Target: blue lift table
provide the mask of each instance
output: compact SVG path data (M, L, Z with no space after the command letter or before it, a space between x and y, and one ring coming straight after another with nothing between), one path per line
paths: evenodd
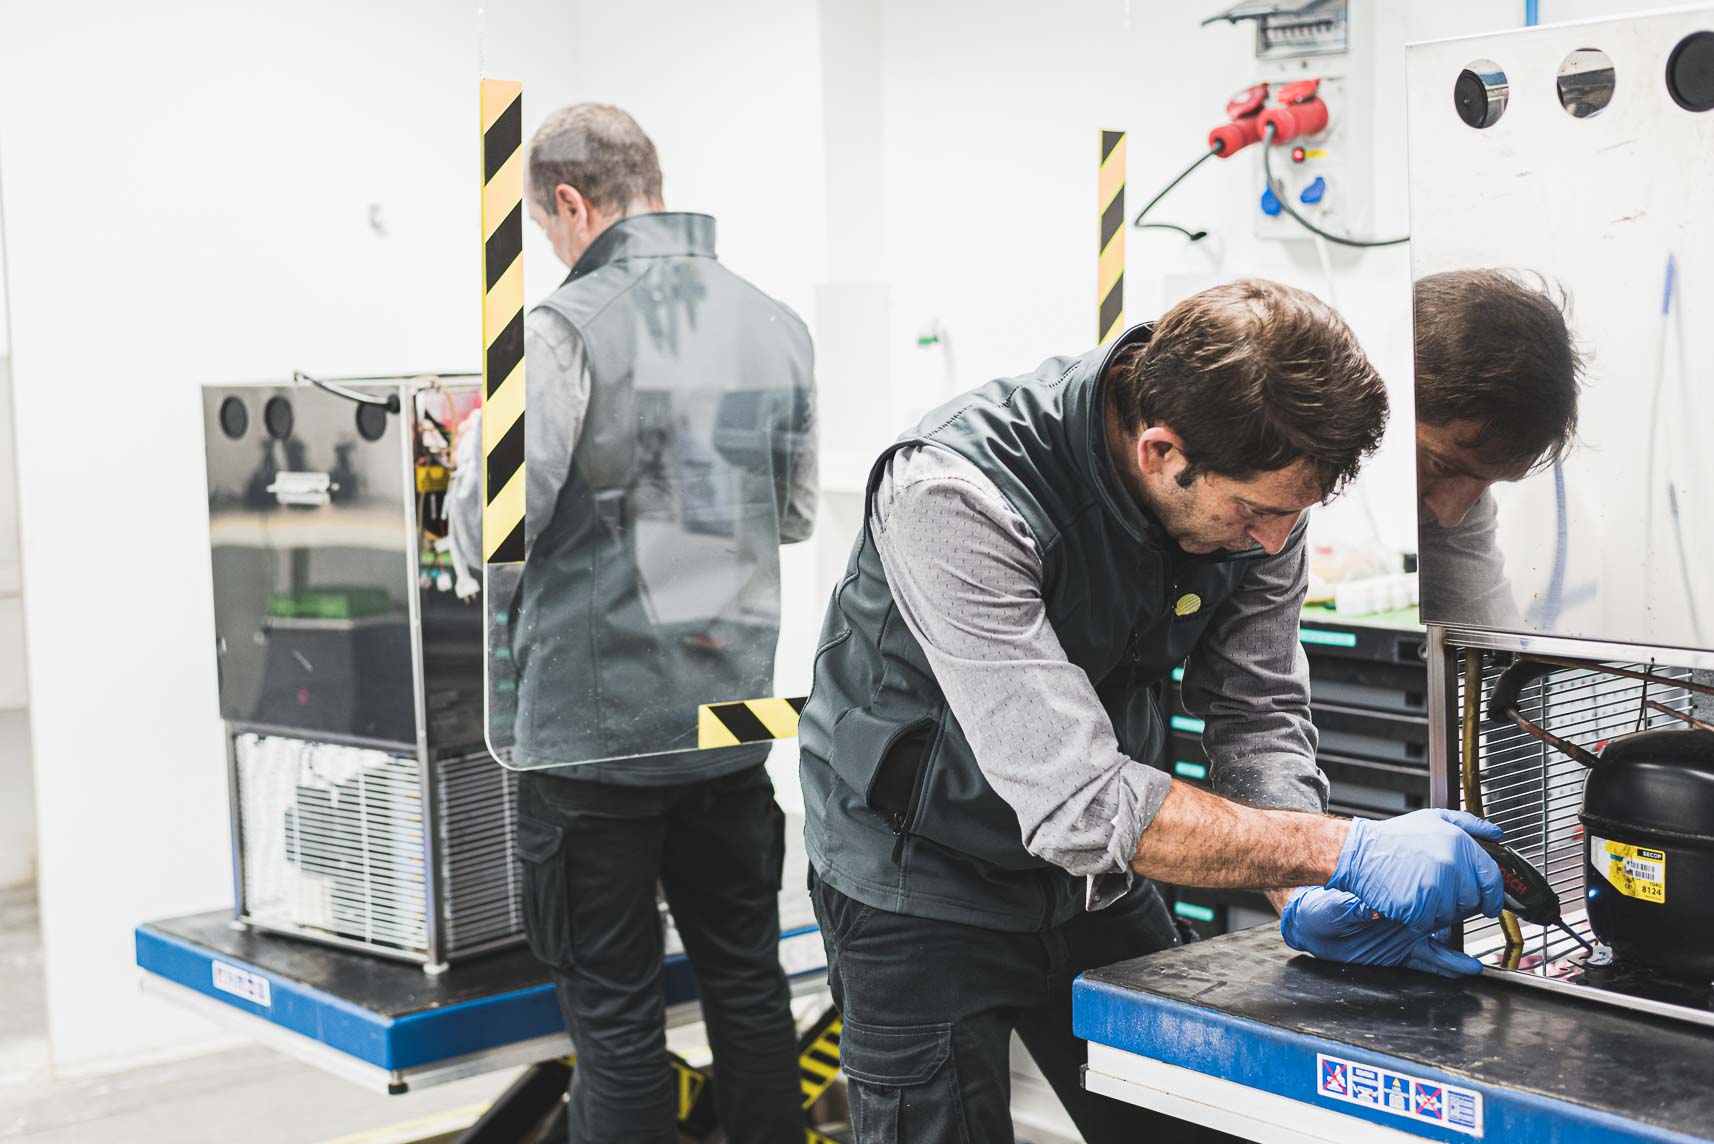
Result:
M1494 1141L1509 1144L1615 1144L1714 1141L1714 1028L1637 1013L1489 977L1453 981L1417 973L1322 963L1285 948L1273 926L1263 926L1085 973L1074 985L1074 1031L1089 1042L1086 1089L1203 1123L1251 1140L1273 1142Z
M416 965L235 926L230 911L215 911L144 924L134 933L144 989L200 1012L225 1027L374 1090L394 1093L561 1057L573 1052L546 969L522 946L477 956L432 976ZM825 957L818 930L811 924L783 932L780 956L798 995L824 988ZM678 953L665 962L669 1027L701 1019L688 959Z

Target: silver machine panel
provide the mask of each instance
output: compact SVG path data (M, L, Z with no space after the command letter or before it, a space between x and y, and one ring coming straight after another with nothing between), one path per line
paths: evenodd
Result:
M515 777L489 757L483 742L482 599L455 593L444 506L455 428L480 399L471 381L400 378L338 383L340 394L308 384L208 386L203 393L220 710L228 732L236 916L254 927L433 966L522 940L518 874L511 855Z
M1714 6L1411 46L1407 54L1412 268L1417 281L1441 272L1495 269L1521 276L1564 298L1570 330L1585 365L1575 441L1560 461L1494 487L1494 543L1503 559L1510 609L1475 608L1453 583L1470 574L1462 545L1437 545L1425 526L1420 559L1425 622L1668 648L1714 649L1714 452L1704 441L1714 430L1714 214L1706 207L1714 176L1714 112L1691 110L1706 84Z
M434 528L435 492L417 489L423 414L445 423L432 405L475 403L475 387L422 392L409 385L367 383L352 389L375 398L399 397L406 412L395 414L305 385L206 386L203 399L221 715L230 723L352 742L454 751L481 744L481 667L481 611L443 588L436 555L420 543Z
M1548 876L1571 928L1591 938L1580 811L1587 769L1570 755L1640 730L1707 725L1714 707L1714 453L1702 441L1714 430L1714 261L1714 216L1705 208L1714 178L1714 5L1411 46L1407 55L1413 277L1417 283L1417 429L1423 617L1430 627L1431 793L1436 804L1468 808L1503 825L1509 842ZM1479 475L1496 482L1462 522L1460 497L1428 503L1449 440L1480 455L1477 433L1435 432L1435 336L1419 305L1425 280L1491 271L1554 299L1582 365L1575 438L1561 454L1488 465ZM1475 918L1461 929L1462 945L1505 979L1681 1019L1714 1023L1714 992L1707 981L1682 980L1640 965L1589 959L1572 939L1504 917L1504 923ZM1489 346L1471 368L1490 367L1486 385L1516 384L1519 425L1532 422L1536 345ZM1525 688L1507 720L1486 707L1499 672L1519 658L1556 665ZM1528 437L1526 429L1496 423L1496 439Z

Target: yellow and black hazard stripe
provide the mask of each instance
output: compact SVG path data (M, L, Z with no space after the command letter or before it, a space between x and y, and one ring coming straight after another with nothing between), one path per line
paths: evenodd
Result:
M485 562L499 564L522 562L525 548L525 395L524 334L521 83L485 79L481 83L483 187L482 191L484 395L483 432L484 477L483 552Z
M796 737L800 715L808 697L791 697L750 700L701 705L698 709L698 749L708 749Z
M1123 296L1125 253L1125 183L1126 137L1125 132L1103 130L1101 134L1098 203L1100 211L1098 258L1098 343L1105 343L1123 328Z
M700 1137L709 1134L717 1123L717 1113L713 1099L711 1078L708 1073L691 1065L676 1054L668 1054L674 1074L677 1097L677 1120L681 1128L692 1135Z
M807 1110L816 1103L837 1078L840 1072L840 1040L842 1020L838 1010L830 1007L800 1039L799 1059L802 1106Z

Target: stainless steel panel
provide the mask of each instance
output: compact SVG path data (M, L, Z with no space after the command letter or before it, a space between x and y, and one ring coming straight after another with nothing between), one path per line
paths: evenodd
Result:
M231 723L318 738L418 750L424 738L431 755L464 752L482 743L482 601L455 597L449 557L436 549L441 526L439 493L416 488L418 467L444 459L425 444L477 403L472 383L416 381L346 383L346 388L374 397L399 396L402 412L390 415L307 385L206 386L204 410L221 713ZM269 429L269 406L291 409L289 432L275 437Z
M1714 214L1706 210L1707 188L1714 184L1714 115L1691 112L1669 88L1669 58L1688 37L1714 28L1714 5L1412 46L1407 56L1413 275L1497 268L1564 295L1572 335L1586 362L1575 443L1561 461L1492 488L1498 523L1484 545L1504 562L1503 574L1489 561L1484 583L1466 584L1473 562L1424 524L1420 558L1424 620L1453 626L1706 651L1714 647L1714 455L1703 440L1714 430L1714 391L1705 373L1714 348ZM1531 347L1499 346L1479 364L1498 367L1496 385L1526 372ZM1480 590L1497 587L1504 576L1515 615L1473 603ZM1485 92L1506 92L1504 107L1472 108L1473 75L1488 77ZM1422 438L1424 324L1418 320L1418 434ZM1512 424L1493 424L1500 439L1518 439ZM1419 457L1419 483L1431 463Z
M379 439L367 440L358 430L356 404L339 397L301 386L206 386L203 398L221 715L229 721L268 724L310 733L329 732L415 747L409 599L418 589L410 574L403 463L408 429L397 415L385 417ZM221 424L221 407L235 402L246 411L244 431L234 435ZM319 496L302 491L314 483L326 486Z

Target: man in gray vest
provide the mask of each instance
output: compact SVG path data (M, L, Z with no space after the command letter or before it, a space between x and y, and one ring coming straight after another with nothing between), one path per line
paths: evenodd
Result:
M864 526L828 611L799 737L813 893L828 953L857 1140L1010 1140L1008 1043L1016 1031L1088 1141L1183 1139L1196 1130L1082 1091L1069 985L1079 971L1174 945L1180 938L1149 878L1185 885L1268 889L1289 943L1322 956L1459 973L1476 965L1429 936L1441 926L1500 906L1499 870L1471 838L1499 832L1467 814L1431 810L1376 824L1327 817L1297 622L1307 583L1303 512L1341 488L1380 440L1387 410L1383 385L1344 322L1311 294L1254 279L1207 290L1090 354L1051 359L1026 376L992 382L931 413L872 467ZM1164 680L1182 663L1184 705L1205 720L1212 792L1153 768L1169 738L1157 698Z
M571 273L526 320L528 547L511 624L519 693L512 763L519 768L517 851L524 864L526 928L533 951L551 967L578 1057L569 1096L572 1140L676 1142L676 1095L665 1042L659 885L693 966L715 1059L717 1116L732 1140L801 1143L804 1129L789 990L777 956L784 823L764 767L768 745L696 751L697 704L770 695L779 622L779 545L808 537L815 494L811 345L801 320L716 261L712 217L665 211L655 147L630 116L615 107L581 104L553 113L533 138L528 158L528 208Z

